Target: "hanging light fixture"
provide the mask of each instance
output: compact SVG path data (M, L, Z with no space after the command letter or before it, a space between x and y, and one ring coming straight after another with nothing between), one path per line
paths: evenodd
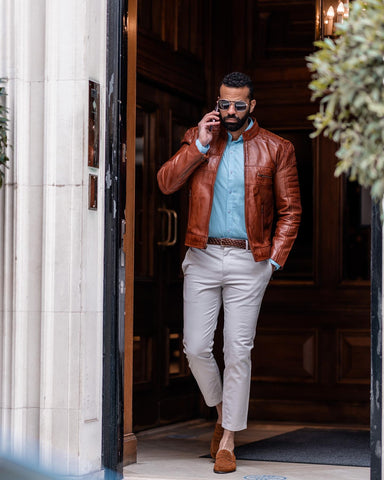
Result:
M324 20L324 34L325 36L329 36L333 35L333 31L334 23L335 12L333 6L330 6L327 11Z
M339 1L341 0L319 0L319 6L318 11L320 15L319 33L321 38L334 36L336 28L336 24L344 22L349 16L349 0Z
M344 19L347 19L349 16L349 0L345 0L344 3Z
M344 3L341 1L340 1L337 8L336 23L343 23L344 17L345 8L344 7Z

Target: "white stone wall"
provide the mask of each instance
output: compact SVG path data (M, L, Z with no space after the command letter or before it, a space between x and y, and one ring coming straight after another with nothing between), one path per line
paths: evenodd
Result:
M0 190L0 446L14 454L38 458L45 467L59 469L61 474L81 475L100 470L101 457L102 344L103 286L105 89L106 65L106 0L0 0L0 77L7 77L8 102L10 117L11 168L7 170L5 186ZM88 79L96 81L101 85L100 169L92 169L87 166L88 108ZM98 174L98 211L88 210L88 173Z

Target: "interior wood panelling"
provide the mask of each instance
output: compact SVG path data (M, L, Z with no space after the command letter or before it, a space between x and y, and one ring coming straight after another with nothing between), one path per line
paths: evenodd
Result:
M139 75L165 88L173 90L203 102L205 98L205 81L203 64L195 57L183 55L182 53L175 51L166 43L160 42L154 37L148 35L141 31L138 40L138 48L137 71Z
M252 380L295 382L312 382L316 381L317 373L317 334L316 330L270 330L260 329L257 334L255 345L252 355L253 363L253 369Z
M150 382L152 379L152 338L143 336L133 336L133 359L135 367L133 371L133 381L135 385Z
M286 400L285 395L285 386L279 383L279 397L272 400L268 399L259 398L257 394L252 396L249 406L249 418L270 419L291 422L299 418L301 422L320 423L330 423L341 424L345 423L357 425L369 425L369 402L359 402L353 399L352 395L347 399L337 402L327 402L322 396L321 392L319 392L318 398L313 398L309 401L303 401L299 396L293 400ZM326 391L326 387L323 387L322 391Z
M364 384L368 385L370 382L370 330L338 330L338 355L339 359L338 366L338 382L345 383Z
M183 52L191 56L191 54L202 60L206 48L205 37L204 20L209 14L210 7L209 2L204 2L193 0L139 0L139 23L141 31L145 32L155 37L157 41L167 43L172 50Z
M311 49L314 38L315 2L281 2L259 1L258 4L259 15L264 23L263 31L265 38L263 42L265 45L264 56L268 58L304 57L310 48Z

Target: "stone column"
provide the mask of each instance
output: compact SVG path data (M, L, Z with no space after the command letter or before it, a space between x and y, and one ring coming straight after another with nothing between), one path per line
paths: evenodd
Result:
M8 77L7 89L10 118L11 167L7 172L5 185L0 191L0 378L1 446L14 454L39 459L40 463L65 475L82 475L101 469L102 334L103 299L104 171L106 0L1 0L1 27L6 44L0 62L0 77ZM93 169L87 166L88 112L88 79L99 81L101 93L100 169ZM98 211L88 210L88 179L90 172L98 176Z

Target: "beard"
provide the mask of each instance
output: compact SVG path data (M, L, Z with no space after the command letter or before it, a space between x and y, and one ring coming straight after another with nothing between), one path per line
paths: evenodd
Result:
M246 115L242 118L237 117L235 114L229 115L227 115L224 119L220 114L220 120L223 126L229 131L238 131L245 123L248 119L250 115L250 114L249 110ZM233 122L228 122L228 119L234 119L237 121Z

